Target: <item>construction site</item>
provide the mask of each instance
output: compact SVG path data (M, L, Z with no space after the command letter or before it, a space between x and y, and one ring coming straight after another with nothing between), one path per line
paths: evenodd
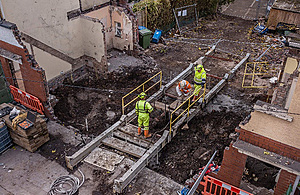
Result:
M0 0L0 118L0 194L6 195L59 194L99 195L106 194L150 195L163 194L186 195L300 195L300 83L298 79L300 68L300 5L299 1L267 0L240 0L219 2L211 13L197 1L159 1L57 0L40 2L32 0L17 2L10 0ZM138 106L144 97L153 109L149 116L149 131L145 125L140 133L140 115ZM190 91L182 96L179 92L183 80L192 85ZM201 70L207 73L201 84L197 83L196 73Z

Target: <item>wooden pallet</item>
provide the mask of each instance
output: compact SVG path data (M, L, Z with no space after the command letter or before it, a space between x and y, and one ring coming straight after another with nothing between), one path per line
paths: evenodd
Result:
M10 115L5 115L7 116L1 117L4 119L7 126L10 132L11 137L14 143L26 149L31 152L32 152L36 151L39 147L48 141L49 141L49 136L46 121L40 117L38 115L37 117L34 125L28 129L26 130L22 129L21 127L17 126L16 130L13 130L12 125L12 121L10 121L9 116ZM0 105L0 109L1 109L7 106L11 107L15 107L14 105L5 103ZM20 113L24 113L27 111L19 107L16 108L22 112Z

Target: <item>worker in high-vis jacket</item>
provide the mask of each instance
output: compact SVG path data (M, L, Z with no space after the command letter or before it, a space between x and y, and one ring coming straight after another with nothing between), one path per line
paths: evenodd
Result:
M142 127L144 127L144 137L147 138L151 137L153 135L149 134L149 121L150 117L149 114L153 111L153 107L150 104L150 103L145 100L147 95L143 92L137 96L141 99L140 100L136 102L135 110L137 115L138 115L138 135L141 135L142 133Z
M191 101L195 101L199 96L199 94L202 87L203 89L206 82L206 72L202 64L198 64L194 69L195 70L194 81L195 82L194 87L195 87L193 100Z
M190 93L192 88L191 84L187 81L185 80L181 80L176 87L176 91L179 97L183 95L186 96L188 96Z

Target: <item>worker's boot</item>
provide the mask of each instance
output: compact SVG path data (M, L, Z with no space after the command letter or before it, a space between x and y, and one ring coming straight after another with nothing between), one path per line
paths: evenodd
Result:
M194 95L193 100L192 98L192 102L193 102L199 97Z
M140 136L142 134L141 129L141 127L138 127L138 136Z
M151 137L152 135L153 134L149 134L149 130L144 130L144 136L146 139Z

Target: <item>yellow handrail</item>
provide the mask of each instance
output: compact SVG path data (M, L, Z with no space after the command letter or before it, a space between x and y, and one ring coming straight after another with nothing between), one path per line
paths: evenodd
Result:
M189 118L189 113L190 109L201 97L205 98L205 96L206 84L205 84L203 93L193 102L191 104L191 99L194 95L197 92L195 92L180 105L171 113L170 118L170 135L172 130L172 126L187 110L187 114ZM173 120L172 121L173 117L173 114L179 109L186 103L188 102L188 107L184 110ZM202 88L199 89L199 90L200 91Z
M128 103L125 105L124 106L125 102L124 104L124 99L131 94L142 87L143 92L147 92L148 91L158 84L158 83L160 84L160 88L161 88L162 82L162 71L159 72L153 76L143 83L134 89L124 96L122 98L122 113L124 116L125 112L125 108L133 102L137 100L138 98L138 96L133 99ZM152 80L153 79L158 76L159 74L160 76L160 77L159 81L158 81L151 86L147 89L145 91L145 84Z
M250 62L245 65L245 68L242 83L242 88L265 88L268 86L255 86L254 83L255 76L262 76L268 73L267 72L266 70L263 70L262 65L268 65L268 62L264 61L266 62ZM252 76L251 80L251 84L247 86L245 84L246 76ZM252 72L247 72L247 70L250 64L253 64L253 70L249 70ZM257 63L259 67L258 69L257 68ZM256 72L256 68L258 71L259 72Z

